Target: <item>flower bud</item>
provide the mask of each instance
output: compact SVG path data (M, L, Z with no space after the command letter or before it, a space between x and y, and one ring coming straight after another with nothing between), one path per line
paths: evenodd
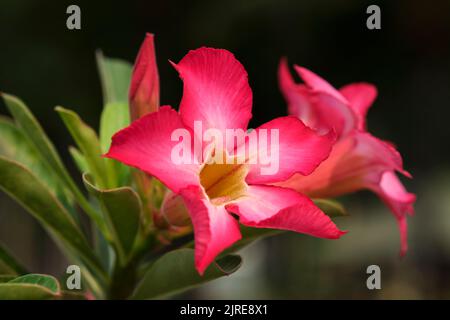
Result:
M148 33L140 49L134 65L129 93L129 100L131 121L133 121L145 115L145 114L157 111L159 107L159 78L156 60L154 42L154 35Z
M164 219L170 226L179 227L189 226L191 223L190 217L187 209L181 196L178 195L170 191L169 190L166 194L161 207L161 214Z
M159 105L159 78L156 60L154 42L154 35L148 33L145 38L142 44L136 59L133 70L132 75L129 93L129 102L130 120L132 122L149 113L158 111ZM133 175L136 182L139 194L145 198L145 202L150 202L148 190L152 190L152 178L145 173L137 171L133 171Z

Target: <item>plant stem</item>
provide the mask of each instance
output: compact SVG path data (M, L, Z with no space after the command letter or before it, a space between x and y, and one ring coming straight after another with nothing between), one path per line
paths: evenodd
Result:
M146 235L140 233L128 261L125 265L121 265L119 260L116 261L111 279L108 298L113 299L127 299L133 292L138 279L138 268L143 256L155 242L155 233L149 233Z

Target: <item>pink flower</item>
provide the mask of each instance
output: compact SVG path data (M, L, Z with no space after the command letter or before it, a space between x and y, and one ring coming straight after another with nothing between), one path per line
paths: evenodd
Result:
M143 116L148 113L157 111L159 107L159 76L157 67L154 43L154 34L147 34L145 39L140 49L134 65L129 93L129 99L131 122Z
M182 156L193 161L179 163L173 161L173 151L181 142L173 140L172 134L180 130L198 133L195 123L201 123L203 132L212 129L224 135L228 129L246 130L251 117L252 95L245 70L229 51L218 49L202 48L189 52L175 67L184 83L184 92L178 112L168 106L161 107L158 112L148 114L113 136L111 148L106 156L138 168L158 178L174 193L181 195L189 211L194 230L195 242L195 264L200 275L219 253L241 238L237 219L231 213L238 215L240 223L249 226L290 230L324 238L338 238L343 234L328 217L305 196L290 189L267 185L287 179L295 173L308 175L328 156L335 138L332 134L320 136L303 124L298 118L290 116L275 119L254 130L255 133L276 128L279 132L279 171L270 175L261 174L262 163L250 161L250 154L243 163L238 163L235 158L229 163L210 163L206 157L219 154L229 159L230 152L236 155L249 147L249 138L232 150L220 149L217 145L203 156L210 144L198 151L195 147L199 137L194 135L191 147Z
M357 83L348 85L338 90L332 87L329 83L305 68L294 66L304 84L296 84L292 78L285 60L282 59L279 70L279 78L281 90L288 104L289 113L297 116L308 126L320 132L334 128L338 135L338 140L334 146L329 158L320 165L311 175L305 176L295 175L285 182L277 185L292 188L311 197L334 197L364 189L369 189L376 193L391 210L398 221L401 237L401 255L405 254L407 250L407 224L406 219L407 213L413 214L413 204L415 200L415 195L407 192L394 172L399 172L406 176L411 177L409 173L403 170L402 158L392 144L381 140L366 132L366 125L365 120L367 111L377 96L377 90L373 85L366 83Z

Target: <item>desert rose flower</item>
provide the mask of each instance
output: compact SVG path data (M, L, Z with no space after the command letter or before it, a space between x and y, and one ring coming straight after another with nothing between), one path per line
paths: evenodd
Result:
M308 197L290 189L269 184L287 179L295 173L308 175L328 156L335 138L333 133L319 135L294 116L276 118L247 134L247 126L251 117L252 95L245 70L230 52L221 49L201 48L190 52L177 64L173 64L184 83L183 95L178 112L168 106L161 107L159 111L144 116L113 136L110 150L106 156L138 168L159 179L174 193L181 196L188 210L194 228L195 246L195 265L201 275L219 253L241 238L238 221L231 213L235 214L244 226L290 230L324 238L338 239L343 233ZM270 171L262 161L256 161L260 155L260 149L255 153L251 146L252 137L258 137L258 146L263 145L272 151L276 150L276 170ZM239 140L228 134L233 131L246 133L245 139ZM262 138L267 131L271 133L269 143ZM240 141L230 145L229 141ZM203 144L204 139L210 142Z
M366 83L357 83L348 85L338 90L334 88L326 81L307 69L295 65L296 71L305 84L299 84L295 83L290 73L286 60L282 60L279 69L279 81L281 90L287 102L289 113L298 117L308 126L320 132L334 128L338 135L338 140L334 146L329 158L320 165L311 175L303 176L296 174L285 182L276 185L292 188L311 197L334 197L364 189L368 189L376 193L394 214L398 222L401 238L401 248L400 252L403 256L407 250L407 214L413 214L414 210L415 195L407 192L398 178L396 172L411 178L409 173L403 170L402 159L400 155L392 144L378 139L366 131L366 114L377 95L377 90L373 85Z

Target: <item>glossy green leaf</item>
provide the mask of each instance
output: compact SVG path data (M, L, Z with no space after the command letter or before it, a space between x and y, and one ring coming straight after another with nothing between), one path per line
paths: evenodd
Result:
M178 249L165 254L152 265L145 274L143 279L136 289L133 295L132 299L150 299L166 297L200 285L207 282L233 273L238 270L242 263L241 257L237 255L229 255L222 258L218 259L208 267L203 276L199 275L194 266L194 249Z
M10 280L7 282L0 283L0 300L42 300L59 298L61 294L59 282L53 276L37 274L27 274Z
M110 229L119 256L122 262L126 262L130 252L133 247L139 228L142 206L139 198L135 191L129 187L124 187L113 189L101 189L96 187L89 175L83 174L83 180L87 189L94 197L98 199L101 208Z
M105 57L99 50L96 56L103 91L104 103L105 105L110 103L119 102L127 103L128 99L128 91L130 83L132 71L132 65L124 60Z
M79 255L82 260L90 267L99 270L101 265L93 254L87 241L73 219L65 208L41 181L25 167L18 163L0 156L0 188L12 197L26 209L46 228L55 236Z
M333 218L343 216L348 216L348 214L344 207L338 202L333 200L325 199L314 199L314 203L326 214L331 218Z
M8 282L8 283L27 284L37 285L42 286L48 289L53 293L55 294L59 294L60 292L60 287L59 283L56 278L52 276L40 274L28 274L16 278Z
M1 93L7 107L13 116L16 123L25 136L27 141L34 146L35 149L53 172L58 176L61 181L71 192L85 212L101 226L102 222L97 212L91 208L88 202L68 173L53 145L48 138L41 126L27 107L20 99L9 94Z
M94 176L98 184L102 187L108 187L106 169L104 160L101 156L102 154L99 141L96 133L93 129L83 122L79 116L73 111L60 107L56 107L55 109L61 117L83 155L89 168L89 172Z
M128 103L121 103L118 102L114 103L110 103L105 106L102 112L100 124L100 142L102 153L108 152L111 142L111 138L115 133L129 125L130 119L128 107ZM115 181L114 185L110 185L109 187L116 187L125 185L129 182L130 176L130 168L119 162L111 159L105 159L106 163L108 176L113 177Z
M26 269L2 246L0 244L0 275L18 275L26 273Z

